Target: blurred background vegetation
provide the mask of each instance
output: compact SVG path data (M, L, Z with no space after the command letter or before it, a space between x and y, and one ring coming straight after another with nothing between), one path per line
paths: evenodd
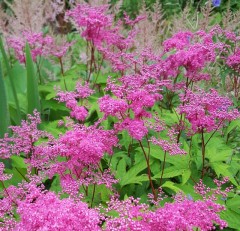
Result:
M121 12L126 12L133 17L134 17L139 14L140 9L142 8L143 4L146 4L147 8L151 8L156 3L160 3L164 12L165 12L166 16L166 17L170 18L174 16L176 14L181 12L187 7L191 7L193 11L199 11L201 7L203 7L207 4L208 0L122 0ZM213 10L216 12L222 13L227 10L228 10L228 8L233 12L237 12L240 8L240 1L238 0L221 0L221 4L220 7L217 7ZM15 0L0 0L0 3L3 9L8 10L8 6L7 2L11 3ZM71 0L60 0L57 2L62 2L68 7L69 7L71 2L75 2ZM111 0L107 1L112 5L116 4L121 0ZM88 2L88 0L84 1Z

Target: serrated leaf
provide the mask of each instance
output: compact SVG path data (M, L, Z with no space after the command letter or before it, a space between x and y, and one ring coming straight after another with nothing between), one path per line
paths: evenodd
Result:
M188 169L190 158L190 156L188 154L184 155L169 155L167 152L166 161L166 162L170 163L174 165L183 169ZM150 153L151 156L162 161L164 160L164 154L163 150L159 147L154 145L151 145L150 148L151 152Z
M147 166L146 162L142 161L140 162L139 162L130 168L126 173L120 180L120 182L119 182L122 187L128 184L135 183L139 184L142 181L147 181L148 179L149 178L144 175L137 176L138 174L147 168ZM150 162L150 166L152 162L152 160L151 159Z
M234 174L229 170L230 166L221 162L215 162L210 164L212 168L213 168L219 178L221 174L222 176L226 177L229 177L230 181L235 185L238 186L238 184L234 178L232 174Z
M164 169L164 173L162 177L165 178L170 178L182 175L186 170L187 169L178 169L174 166L169 167ZM157 174L153 177L156 178L160 178L162 173L161 172Z
M175 185L174 183L170 181L166 181L162 186L162 188L168 188L172 190L177 193L181 191L181 189L176 186Z

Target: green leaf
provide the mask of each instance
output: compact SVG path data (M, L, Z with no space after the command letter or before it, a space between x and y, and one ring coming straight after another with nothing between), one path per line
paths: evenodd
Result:
M127 164L128 165L130 159L130 163L131 162L130 158L127 156L126 152L121 151L119 152L114 153L114 155L110 157L111 161L110 160L111 164L110 166L113 171L116 171L117 167L118 164L120 159L125 159L125 161Z
M240 214L236 212L231 210L232 209L228 209L226 210L221 212L220 216L223 220L227 221L228 225L228 227L238 230L239 230L240 224Z
M184 171L182 175L182 185L186 184L189 179L191 175L191 171L192 170L188 169Z
M174 183L170 181L166 181L162 186L162 188L168 188L172 190L177 193L181 191L181 189L176 186L175 185Z
M12 74L9 62L4 48L1 36L0 37L0 49L3 56L3 58L7 71L9 78L12 91L14 98L17 114L16 113L17 117L16 118L17 124L20 124L21 120L21 113L20 109L19 102L17 95L16 89L14 83L14 77L16 77Z
M229 170L230 166L224 163L220 162L215 162L210 164L212 168L213 168L219 178L220 174L221 175L225 177L229 177L230 181L235 185L238 186L238 184L235 179L234 180L233 173Z
M26 164L24 163L24 159L21 157L16 155L12 155L11 158L12 162L12 166L15 167L24 169L25 167L26 169Z
M189 167L190 156L188 154L184 155L169 155L167 152L166 161L166 162L170 163L174 165L183 169L188 169ZM159 147L155 145L151 145L150 148L151 152L150 153L151 156L162 161L164 160L164 151Z
M232 209L234 211L238 212L240 216L240 196L238 195L236 195L236 196L230 199L228 199L226 203L228 208Z
M227 128L226 134L227 133L228 134L229 133L234 129L238 127L239 129L240 127L240 119L236 119L238 120L231 121L228 127Z
M0 64L0 103L1 107L0 112L0 138L3 138L4 136L4 134L8 132L8 128L10 120L8 106L7 98L6 93L6 91L3 79L1 63Z
M9 174L12 174L13 175L12 178L4 182L5 186L6 187L10 187L8 186L14 185L16 186L24 180L24 175L25 177L27 173L27 169L25 168L15 168L11 169L5 169L5 172Z
M32 114L35 109L39 112L41 111L40 107L40 103L38 87L38 83L34 68L34 66L32 58L30 49L29 44L26 44L26 60L27 78L27 99L28 105L27 112L30 114Z
M117 167L116 178L119 179L123 178L126 173L126 168L127 166L126 161L123 157L118 163Z
M123 130L122 133L122 138L120 142L121 143L123 144L127 151L128 149L132 139L129 134L126 130Z
M173 177L182 175L185 171L185 169L179 169L174 166L170 166L172 167L165 168L164 171L163 178L171 178ZM161 172L157 174L153 177L156 178L160 178L162 173Z
M54 179L52 183L51 184L50 190L56 192L54 193L58 193L62 191L60 180L60 178L57 174L57 176L54 176Z
M144 175L137 176L138 174L147 168L147 166L146 162L142 161L140 162L139 162L129 169L125 174L120 180L120 182L119 182L122 187L128 184L136 183L137 184L141 184L142 181L147 181L149 177L144 174ZM151 159L150 162L150 166L152 162L152 160Z
M232 155L232 148L231 148L223 142L225 141L220 137L213 137L206 146L206 158L208 158L210 163L214 162L225 161ZM210 136L210 134L207 134L206 137Z

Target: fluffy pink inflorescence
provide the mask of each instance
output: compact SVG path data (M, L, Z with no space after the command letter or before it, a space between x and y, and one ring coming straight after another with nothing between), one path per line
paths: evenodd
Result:
M103 130L99 128L91 127L80 126L76 126L73 130L67 132L59 138L58 142L61 146L61 150L59 150L59 155L69 158L69 165L71 161L73 165L79 166L92 164L94 165L98 164L98 163L105 153L112 154L113 152L112 148L118 144L118 140L113 131L109 130Z
M195 82L202 80L209 80L210 76L204 69L207 65L215 60L217 56L218 52L223 51L224 47L223 43L218 42L214 42L213 38L217 31L215 30L210 31L212 32L206 33L203 31L199 31L195 33L187 32L180 32L173 36L172 38L168 39L163 43L165 52L170 52L167 54L167 58L164 58L162 66L162 74L167 78L172 78L176 81L179 74L183 73L184 77L186 77L189 85L189 81ZM182 87L181 82L174 83L174 89L179 89ZM166 53L163 54L165 57ZM177 85L180 84L180 86Z
M80 201L76 202L73 199L67 198L60 200L58 196L51 192L43 193L38 195L33 199L29 200L28 197L25 201L20 201L18 205L17 212L20 216L20 222L18 222L14 230L24 231L37 230L63 230L61 231L70 230L76 230L93 231L101 230L99 226L100 218L99 213L93 209L89 209L87 204Z
M78 103L78 99L83 99L89 97L94 91L90 89L88 84L84 85L84 86L79 83L76 84L76 89L74 92L68 91L67 92L58 90L56 99L60 102L64 102L66 103L66 107L70 109L71 110L70 115L73 118L75 118L80 121L84 121L88 115L88 113L87 109L83 106L79 106Z
M240 73L240 49L236 49L238 50L233 54L231 55L227 58L227 62L226 62L228 66L229 66L239 73Z
M126 130L128 131L130 136L135 139L138 140L142 140L145 135L147 135L148 131L147 127L144 125L144 121L143 120L135 119L126 118L123 122L116 124L115 123L115 128L117 131Z
M184 114L191 124L192 131L195 133L204 132L210 132L222 126L225 121L231 121L236 119L240 117L240 114L237 109L231 109L232 103L227 97L223 97L218 94L216 90L211 89L209 94L200 89L195 93L189 90L187 91L186 95L181 97L182 103L183 101L185 105L179 106L180 114Z
M4 181L9 179L13 176L5 174L4 175L4 171L5 167L3 163L1 161L0 164L0 181Z
M217 204L210 200L202 201L195 201L184 199L183 201L179 202L170 203L166 203L163 208L160 208L153 213L150 219L151 229L148 230L154 231L161 230L166 231L187 230L191 230L195 227L197 227L201 230L214 230L214 223L218 224L221 229L228 226L226 222L220 219L219 215L217 213L221 212L224 208L224 206Z
M40 114L36 111L34 111L34 115L28 115L28 120L26 121L22 121L20 126L10 126L11 131L12 129L13 134L10 138L7 134L3 139L0 139L0 157L3 158L8 158L12 155L15 154L19 155L22 152L26 154L27 155L34 152L34 142L38 141L40 137L52 137L51 135L46 132L38 130L37 126L41 123Z
M185 155L186 153L186 151L185 151L179 147L179 143L175 142L175 143L170 141L170 142L166 140L157 139L154 137L152 137L150 141L154 144L159 146L160 147L161 147L164 152L168 152L171 155L178 155L176 154Z
M104 97L100 98L98 102L99 102L100 111L104 113L106 117L107 116L110 116L108 115L115 116L120 115L120 113L126 113L124 112L128 109L128 105L125 100L119 99L114 99L109 96L110 95L105 95Z
M67 18L71 18L78 28L84 28L82 32L81 36L91 41L96 45L100 43L105 40L110 32L109 28L110 29L113 23L113 19L112 16L106 14L108 7L107 5L95 7L91 6L87 4L78 4L75 8L66 12L66 16Z
M107 212L113 210L119 213L118 217L107 217L106 222L106 230L108 231L112 230L117 231L123 231L132 230L137 231L141 230L158 231L160 230L165 231L188 230L192 230L194 228L199 228L202 230L212 230L215 228L214 224L218 224L220 227L222 229L227 226L226 222L220 219L218 213L224 209L224 206L217 204L210 200L200 201L195 201L183 198L172 203L165 203L164 207L161 207L152 212L147 204L140 204L138 200L131 197L124 201L120 201L116 199L111 200L108 205Z
M166 40L163 42L164 50L167 52L171 50L172 49L176 49L180 50L185 48L189 46L190 44L191 39L193 35L193 33L188 31L186 32L180 32L174 35L170 38Z
M26 43L28 43L31 49L32 60L36 61L37 56L54 56L58 58L60 58L64 56L69 48L72 44L73 43L69 43L65 42L65 43L61 45L57 45L53 38L50 36L44 36L43 33L37 33L29 31L23 31L22 33L22 37L10 37L7 39L7 43L9 47L13 48L18 59L21 63L26 63L25 50Z

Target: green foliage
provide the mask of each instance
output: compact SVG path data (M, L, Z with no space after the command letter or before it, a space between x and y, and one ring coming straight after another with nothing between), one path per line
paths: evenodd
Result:
M3 78L2 71L1 62L0 64L0 102L1 106L0 115L0 137L3 138L4 134L7 133L10 119L9 117L8 104L7 98L6 91Z
M6 67L8 78L9 78L10 86L14 101L16 113L14 117L16 124L20 124L21 118L21 113L20 109L19 102L16 89L16 85L14 79L15 76L14 75L10 66L10 63L7 57L3 44L1 36L0 37L0 48L2 55L4 63Z
M38 87L38 82L34 68L34 64L32 59L31 52L29 45L28 43L26 46L26 61L27 79L27 112L28 114L32 114L35 109L40 112L41 111L40 104L39 94Z

